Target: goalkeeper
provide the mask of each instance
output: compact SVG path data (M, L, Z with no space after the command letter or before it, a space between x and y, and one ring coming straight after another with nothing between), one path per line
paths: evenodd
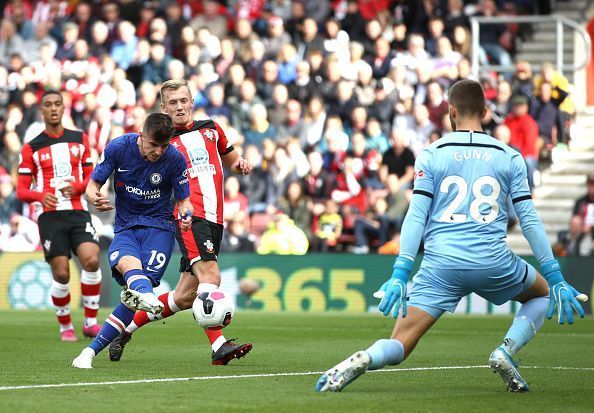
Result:
M385 282L376 296L381 299L379 310L398 319L390 339L380 339L364 351L359 351L324 373L315 385L317 391L339 391L366 371L399 364L410 355L421 338L445 311L453 312L461 298L473 292L498 306L512 299L522 304L502 342L489 356L489 366L501 376L509 392L528 392L528 385L517 370L514 357L535 335L544 322L544 317L550 318L557 312L558 322L573 324L575 311L582 318L585 312L578 300L584 301L588 298L566 282L554 257L545 231L533 204L527 182L526 167L520 153L481 131L481 120L486 114L484 93L479 83L471 80L460 80L452 86L449 93L449 116L454 132L433 143L418 156L415 166L415 179L412 200L402 228L400 256L396 259L391 278ZM511 197L523 231L540 266L540 275L531 265L512 253L506 243L507 209L506 200ZM425 254L407 299L407 284L422 237L425 242Z

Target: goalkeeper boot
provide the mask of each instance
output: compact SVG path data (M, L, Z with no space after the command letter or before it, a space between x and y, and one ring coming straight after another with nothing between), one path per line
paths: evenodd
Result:
M132 339L132 335L124 331L118 335L111 343L109 347L109 357L111 361L116 361L116 362L120 360L123 354L126 344Z
M238 344L231 340L227 340L216 352L214 350L212 353L212 365L225 365L229 363L232 359L238 359L244 356L251 351L252 347L252 343Z
M517 369L517 365L504 349L499 347L490 354L489 361L490 368L495 372L499 374L506 385L507 392L527 392L529 389L526 381L522 378Z
M316 391L321 392L331 391L332 392L339 392L350 383L366 372L371 362L371 358L366 351L359 351L327 371L321 376L316 384Z
M143 293L131 289L125 288L121 294L121 302L125 304L129 308L134 311L140 310L141 311L145 311L156 315L161 313L165 306L158 299L154 293Z
M93 349L89 347L85 347L80 354L80 355L73 360L72 365L74 367L82 369L92 369L92 361L95 355L95 353Z

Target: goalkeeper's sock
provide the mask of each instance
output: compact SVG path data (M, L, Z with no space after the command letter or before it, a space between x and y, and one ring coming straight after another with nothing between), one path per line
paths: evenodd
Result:
M133 320L126 328L127 333L131 334L139 328L150 322L169 317L181 310L176 304L173 299L174 291L170 291L157 297L164 306L164 310L159 314L157 315L143 311L137 311L134 316Z
M375 370L380 369L387 365L396 365L401 363L404 358L404 350L403 345L399 340L393 339L380 339L366 350L367 354L371 357L371 363L368 368L368 370Z
M502 346L509 355L513 357L523 346L531 340L544 323L544 317L549 304L549 297L537 297L526 302L522 305L505 337L504 342Z
M107 318L100 331L93 341L89 346L97 354L105 348L125 329L126 325L130 323L134 316L134 311L130 310L127 306L122 303L120 303Z

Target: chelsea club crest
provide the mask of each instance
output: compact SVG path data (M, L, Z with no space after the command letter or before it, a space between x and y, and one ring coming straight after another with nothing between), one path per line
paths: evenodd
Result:
M153 173L150 178L150 182L155 185L157 185L161 182L162 178L160 174L158 173Z

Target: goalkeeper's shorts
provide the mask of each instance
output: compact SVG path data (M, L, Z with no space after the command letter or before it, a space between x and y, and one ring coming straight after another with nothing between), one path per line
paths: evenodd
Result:
M460 270L437 268L432 268L422 265L413 280L413 285L410 291L408 306L418 307L438 319L446 311L453 312L462 298L473 292L496 305L500 305L523 293L532 286L536 278L536 271L534 267L514 254L512 262L508 265L486 269L472 269Z

